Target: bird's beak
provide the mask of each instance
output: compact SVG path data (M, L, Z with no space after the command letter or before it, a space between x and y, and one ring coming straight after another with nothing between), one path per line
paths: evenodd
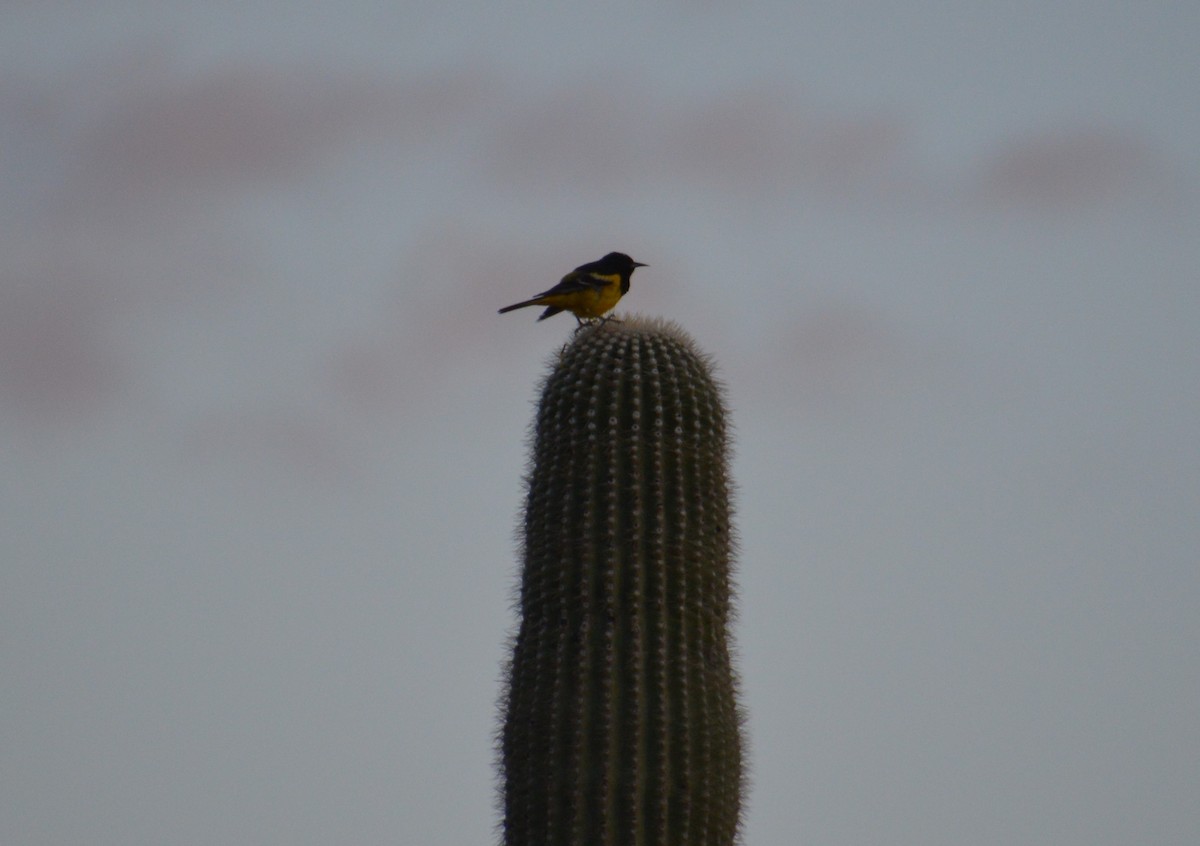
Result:
M648 264L640 263L635 261L633 264L634 267L646 267L650 266Z

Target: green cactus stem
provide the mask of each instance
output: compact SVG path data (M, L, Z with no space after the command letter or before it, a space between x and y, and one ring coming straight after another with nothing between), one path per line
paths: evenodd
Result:
M630 318L582 328L558 355L542 389L533 436L533 454L523 526L523 564L519 601L520 623L513 645L500 746L503 782L503 837L507 846L732 846L737 836L743 784L741 722L729 641L732 549L726 411L707 359L677 327L658 321Z

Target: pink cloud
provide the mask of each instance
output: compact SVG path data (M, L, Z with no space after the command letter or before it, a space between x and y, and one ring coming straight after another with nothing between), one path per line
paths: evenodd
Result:
M159 80L143 80L118 93L96 125L89 128L81 138L88 172L120 185L138 188L156 184L252 178L274 180L288 175L366 132L402 143L445 130L485 98L490 87L487 76L475 68L401 81L348 73L321 73L312 68L236 66L195 77L167 73Z
M528 279L535 268L554 267L553 262L528 245L501 242L494 236L450 221L428 230L397 267L391 292L378 304L375 320L334 351L327 365L328 387L352 407L369 414L393 413L444 387L449 373L464 366L477 370L499 364L503 352L519 343L519 331L495 311L500 307L553 284L557 277Z
M761 89L724 95L691 105L685 110L673 114L664 141L664 149L672 153L669 161L691 179L730 186L747 185L762 187L777 184L780 179L793 183L808 165L803 156L804 127L799 110L777 91Z
M287 70L241 66L188 79L159 54L143 52L84 71L77 69L54 80L6 79L0 86L0 117L6 129L0 159L7 189L0 201L0 220L9 221L0 240L0 392L5 409L45 421L65 422L80 418L135 380L137 337L124 345L117 326L156 325L128 319L162 308L186 308L242 289L262 258L258 245L234 219L212 213L223 194L247 181L289 179L327 154L363 138L401 145L446 133L487 96L492 84L483 72L470 68L398 80L345 73L323 74L312 68ZM196 193L218 202L191 204Z
M104 332L104 315L112 306L102 300L103 281L91 278L86 270L72 267L45 268L41 274L6 275L0 294L0 397L7 408L40 423L73 424L119 393L128 383L127 362Z
M738 191L751 189L768 195L801 191L807 196L833 200L852 198L880 201L912 189L916 167L905 124L891 114L831 115L806 107L787 94L766 90L737 93L699 105L671 129L668 148L679 152L672 162L688 179Z
M768 336L757 349L761 356L742 377L755 380L775 400L798 403L802 407L817 409L864 398L892 389L894 385L922 379L937 357L906 336L881 313L866 306L847 302L828 302L808 306L798 311L794 318L778 325L773 336Z
M981 166L973 191L974 201L987 205L1025 207L1060 211L1099 204L1130 201L1172 205L1181 198L1177 181L1170 177L1171 167L1155 154L1144 139L1129 133L1103 127L1099 128L1057 128L1013 140L1004 145Z
M828 197L890 195L913 188L916 168L905 124L891 114L832 115L804 105L787 86L762 85L698 99L674 100L656 95L630 80L609 80L604 83L562 89L507 113L496 136L490 168L505 181L525 185L586 186L591 190L669 183L693 185L742 196L773 196L800 189Z
M657 122L654 104L633 88L622 85L584 83L556 90L548 95L517 103L503 114L492 142L493 159L488 166L502 181L522 185L561 185L565 182L596 187L635 184L645 176L648 135Z
M959 212L969 206L1009 206L1067 212L1101 203L1130 201L1171 209L1195 190L1143 135L1111 128L1050 127L1038 134L1008 142L967 176L930 167L919 155L907 117L892 110L844 114L803 101L792 85L766 83L692 99L669 98L626 78L609 79L557 90L502 112L487 167L504 182L521 187L584 189L599 197L608 188L622 192L654 185L712 190L737 202L800 198L810 202L920 211L936 215Z

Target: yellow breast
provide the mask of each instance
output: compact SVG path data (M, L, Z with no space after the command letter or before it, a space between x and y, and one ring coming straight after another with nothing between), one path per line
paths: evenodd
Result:
M538 303L563 308L582 318L593 318L600 317L614 307L621 298L620 275L614 275L610 277L603 277L607 283L601 288L590 288L563 294L549 295L540 299Z

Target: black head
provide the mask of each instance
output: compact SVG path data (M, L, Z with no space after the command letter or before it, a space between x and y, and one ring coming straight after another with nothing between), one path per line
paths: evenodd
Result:
M618 252L610 252L597 262L597 264L612 268L612 270L624 274L631 274L638 267L648 266L646 264L634 261L631 257L626 254Z

